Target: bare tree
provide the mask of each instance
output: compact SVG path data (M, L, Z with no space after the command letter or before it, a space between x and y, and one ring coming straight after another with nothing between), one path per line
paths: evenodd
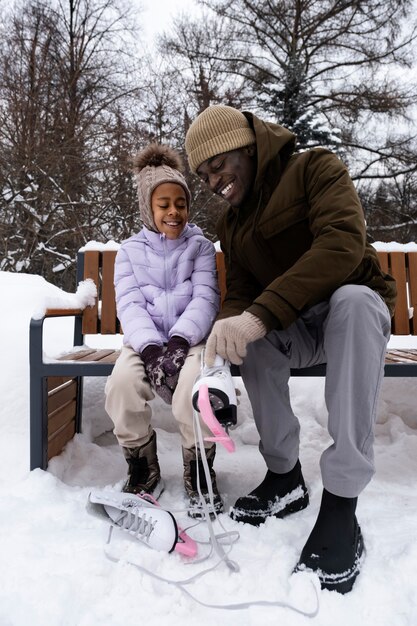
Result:
M116 0L62 0L53 4L31 1L20 4L8 17L4 37L4 48L0 55L0 85L2 96L0 103L0 174L2 227L3 269L22 269L43 274L51 280L66 267L73 268L75 253L79 246L118 223L108 217L107 211L113 212L116 204L119 208L123 192L106 186L114 183L114 165L105 161L117 152L119 158L123 150L115 145L118 141L125 142L130 130L137 130L132 122L131 105L137 101L139 89L137 68L130 55L127 40L132 24L128 11ZM130 176L126 176L126 187L131 188ZM121 121L121 111L126 111L126 119Z
M400 76L396 77L391 70L413 67L413 47L417 34L412 0L359 0L354 2L343 0L233 0L202 0L201 4L210 8L224 25L230 24L232 49L222 50L215 57L217 62L229 67L251 85L259 107L273 118L297 133L301 148L317 145L343 146L345 152L360 152L363 157L358 165L358 176L372 160L372 173L385 173L384 163L391 155L396 166L394 173L405 172L408 168L401 160L404 138L382 136L381 129L385 119L406 115L415 101L416 91L415 79L405 83ZM373 123L376 131L372 137L363 137L363 128ZM412 142L410 137L407 145L411 150ZM379 149L379 159L374 159Z
M407 174L391 181L381 181L376 188L362 189L361 194L367 220L368 231L375 240L392 240L404 243L417 240L417 174Z
M187 98L187 111L194 113L199 113L210 105L221 102L234 106L242 106L249 92L243 79L236 74L230 66L223 63L223 58L233 56L233 43L230 37L231 27L229 23L226 29L223 22L216 18L210 18L204 14L198 19L191 19L187 16L174 19L171 31L160 37L158 48L161 55L170 59L171 71L175 73Z
M170 98L166 100L165 109L169 102L176 102L176 107L172 117L177 120L177 130L171 136L179 150L183 151L185 135L193 118L208 106L221 103L242 108L253 98L252 94L241 77L219 59L221 54L232 54L233 43L230 39L230 25L225 29L221 21L203 14L199 19L182 16L174 19L170 30L158 39L158 50L162 58L166 59L164 86L173 83L174 87L170 92ZM213 196L186 167L186 174L193 198L191 219L201 227L209 238L216 240L215 224L225 205L224 201Z

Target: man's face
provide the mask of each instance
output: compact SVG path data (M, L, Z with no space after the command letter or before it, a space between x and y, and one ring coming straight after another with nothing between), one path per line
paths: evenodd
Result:
M197 169L198 176L203 180L213 193L219 195L227 201L232 207L239 207L248 196L252 189L256 174L257 165L256 156L256 148L254 144L246 147L227 152L210 158L202 163Z

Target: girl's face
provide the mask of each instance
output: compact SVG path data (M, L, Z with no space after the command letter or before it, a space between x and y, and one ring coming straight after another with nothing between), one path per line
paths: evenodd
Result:
M184 190L182 186L176 183L161 183L153 192L151 198L151 206L155 224L159 232L166 235L167 239L175 239L179 237L187 223L188 219L188 213L187 198Z

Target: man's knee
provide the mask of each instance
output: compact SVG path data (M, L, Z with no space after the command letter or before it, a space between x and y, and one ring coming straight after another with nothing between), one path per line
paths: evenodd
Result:
M368 287L360 285L344 285L336 290L332 295L330 299L330 309L334 311L339 310L346 314L353 312L357 314L361 311L365 311L371 308L375 307L376 302L375 298L379 297Z

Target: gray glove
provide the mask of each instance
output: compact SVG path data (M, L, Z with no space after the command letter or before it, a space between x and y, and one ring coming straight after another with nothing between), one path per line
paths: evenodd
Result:
M205 351L205 360L208 367L213 365L216 354L234 364L241 364L247 352L247 344L257 340L263 337L267 334L267 330L261 319L250 313L245 310L242 314L219 320L215 323L207 340Z

